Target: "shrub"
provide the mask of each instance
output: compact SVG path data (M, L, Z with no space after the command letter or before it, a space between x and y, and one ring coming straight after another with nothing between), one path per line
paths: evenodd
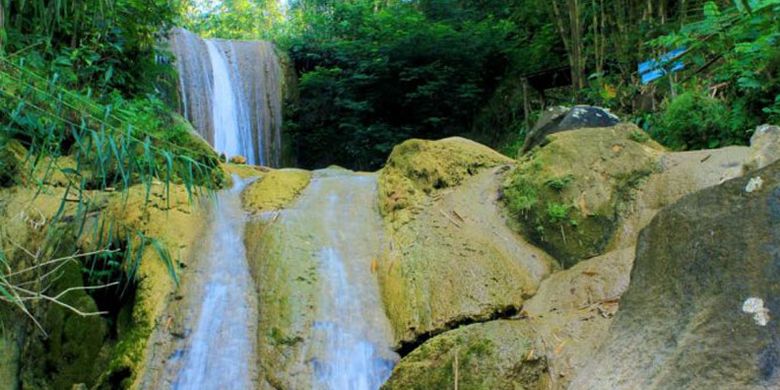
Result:
M654 137L669 147L681 149L698 149L713 148L730 145L747 143L750 134L748 130L755 126L742 103L736 102L730 107L718 100L697 91L687 91L666 104L665 110L660 114L652 131Z

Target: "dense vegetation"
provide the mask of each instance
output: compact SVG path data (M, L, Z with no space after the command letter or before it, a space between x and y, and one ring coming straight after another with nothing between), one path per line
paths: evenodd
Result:
M469 136L513 154L512 142L521 138L542 107L557 104L594 104L604 106L639 124L668 146L684 149L746 143L755 124L779 120L780 91L777 78L780 53L778 49L778 1L540 1L536 0L484 1L435 0L403 1L355 0L351 1L303 0L292 3L290 26L280 41L288 51L300 79L298 101L292 105L287 124L295 139L301 164L309 168L333 163L358 168L378 168L393 145L409 137L438 138L456 134ZM637 65L680 47L687 50L675 60L685 63L685 70L645 85L640 82ZM540 92L523 84L529 74L562 68L571 85Z
M605 106L640 125L653 137L672 148L689 149L746 143L755 124L780 121L780 0L591 0L295 0L284 6L274 0L228 0L219 2L175 0L1 0L0 21L0 146L4 152L20 144L33 168L65 175L74 194L99 189L123 190L140 183L148 186L155 180L172 183L219 185L215 157L190 141L188 126L174 114L176 75L164 39L171 26L184 26L208 37L275 40L299 80L287 110L286 126L301 166L310 168L335 164L362 169L379 168L394 145L410 137L437 138L463 134L514 155L517 145L542 108L557 104L593 104ZM643 85L637 65L681 47L684 51L670 61L684 63L684 70ZM0 185L13 185L21 175L6 175L14 169L0 157ZM76 166L59 165L61 156L74 159ZM0 293L6 294L0 270Z

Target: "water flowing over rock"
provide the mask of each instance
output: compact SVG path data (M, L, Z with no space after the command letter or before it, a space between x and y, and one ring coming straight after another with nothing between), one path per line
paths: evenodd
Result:
M161 329L167 336L166 348L158 353L165 361L165 372L151 373L158 378L147 378L146 388L203 389L218 389L229 383L237 388L253 388L256 379L255 334L257 319L257 306L253 283L246 259L246 252L242 241L246 217L241 207L240 194L248 182L234 175L232 189L219 193L210 214L210 224L196 260L183 282L179 301L175 301L169 309L176 321L168 324L171 329Z
M268 388L365 389L377 389L389 375L397 357L391 350L392 333L384 311L375 273L377 259L385 242L378 209L377 180L374 174L360 174L336 168L314 172L311 181L296 200L280 211L267 211L259 214L247 227L246 241L253 273L258 282L260 303L258 342L261 370L261 386ZM254 188L254 204L261 204L262 193L271 201L284 198L261 188ZM299 181L300 171L282 170L277 174L289 177L272 180L267 183ZM262 187L266 178L256 185Z
M176 64L179 74L179 85L182 113L217 151L228 156L244 156L250 164L279 166L281 159L282 84L282 67L271 43L262 41L234 41L214 39L205 40L190 32L182 29L174 29L170 39L171 47L176 59Z

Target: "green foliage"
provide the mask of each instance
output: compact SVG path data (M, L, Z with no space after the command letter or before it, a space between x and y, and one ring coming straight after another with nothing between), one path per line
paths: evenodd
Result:
M664 110L656 120L657 122L653 129L655 138L672 147L683 149L693 149L712 148L736 144L744 144L749 138L751 128L757 124L738 102L731 108L721 101L695 91L691 91L682 94L667 104Z
M156 85L169 81L172 69L169 65L159 63L158 58L166 55L159 47L160 38L180 15L182 2L178 0L38 0L16 1L4 0L5 26L3 33L7 36L8 44L0 50L15 57L25 57L30 64L46 74L56 74L69 87L77 90L86 89L97 95L116 89L127 95L154 92Z
M207 7L205 2L190 2L186 15L184 26L191 31L205 37L210 37L228 39L273 39L282 35L286 26L284 22L284 12L282 2L278 0L226 0L212 4L211 8Z
M571 206L559 203L553 202L547 202L547 216L552 224L560 223L566 220L568 217Z
M664 49L684 47L688 50L683 59L692 69L692 81L683 87L685 92L669 104L659 120L660 129L654 131L672 146L690 148L712 147L746 142L749 134L745 131L761 122L778 120L778 99L780 88L777 75L780 70L780 51L776 50L780 42L780 0L757 0L748 2L736 1L734 5L721 7L715 2L710 1L704 4L703 19L685 25L680 31L662 36L650 42L652 46ZM700 85L705 83L717 85L718 100L705 96Z
M552 189L558 192L563 191L574 179L573 175L569 174L561 177L552 178L546 181L545 184Z
M287 123L300 152L299 161L307 167L335 164L364 169L375 168L382 164L393 146L410 137L437 138L467 132L473 118L493 90L496 77L504 71L507 61L502 52L510 26L506 22L489 18L478 21L433 21L410 3L400 2L377 8L372 0L349 2L335 2L327 7L328 13L317 12L301 14L307 28L289 41L289 53L300 76L300 99Z

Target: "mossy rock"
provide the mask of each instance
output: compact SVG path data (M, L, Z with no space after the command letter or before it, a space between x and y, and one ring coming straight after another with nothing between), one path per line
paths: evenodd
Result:
M516 215L521 230L536 244L558 259L563 267L569 267L582 260L604 253L618 226L621 207L630 202L634 190L657 169L657 161L663 153L663 148L653 141L636 138L637 129L634 125L622 124L614 127L575 130L551 135L546 145L534 149L520 160L517 167L504 184L505 201L512 213Z
M495 390L508 389L543 389L547 382L547 372L546 360L535 355L531 329L522 321L499 320L466 326L439 335L427 341L401 360L382 389L386 390L401 389L417 389L421 390L454 388Z
M23 183L25 178L25 171L23 166L27 152L23 145L16 140L0 138L0 187L8 187Z
M641 233L628 289L621 299L620 308L604 344L573 382L571 388L606 388L681 389L686 388L761 389L780 388L780 319L780 220L780 161L763 169L688 196L661 211Z
M252 213L259 213L281 209L296 198L306 187L310 182L312 174L308 171L296 169L283 169L281 170L273 170L262 175L258 180L251 184L242 192L241 197L243 207Z
M47 306L45 314L41 318L41 324L49 335L37 333L24 352L24 387L68 389L75 384L86 383L96 383L99 377L107 367L110 347L107 343L109 334L107 322L99 316L83 317L68 309L57 305ZM50 296L69 288L83 286L80 266L74 263L68 263L62 270L62 274L51 290ZM92 298L83 291L71 291L61 297L62 302L86 313L95 313L98 309Z
M379 176L380 212L397 227L413 219L415 208L419 206L423 199L436 191L459 185L464 180L484 169L504 164L512 164L513 160L483 145L463 138L454 137L435 141L429 141L416 139L408 140L394 148Z

